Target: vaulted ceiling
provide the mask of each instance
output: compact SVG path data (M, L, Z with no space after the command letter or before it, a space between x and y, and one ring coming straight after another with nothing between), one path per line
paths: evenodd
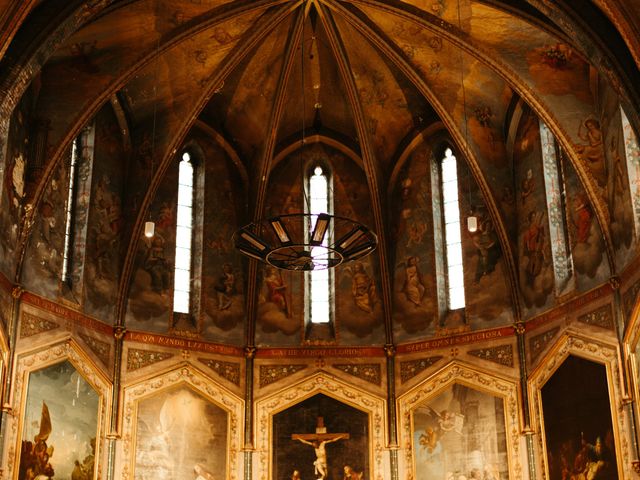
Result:
M487 295L482 241L466 237L465 263L468 273L469 316L477 321L473 328L518 322L557 305L563 291L527 278L523 240L531 211L548 209L543 190L537 204L525 205L523 179L531 169L540 189L543 184L541 147L531 154L539 122L546 124L564 154L568 224L573 223L571 197L586 200L593 215L594 241L573 255L575 259L599 257L594 267L576 265L575 292L586 291L620 273L635 256L634 223L618 211L613 160L603 151L618 134L612 119L619 104L636 124L640 93L630 88L638 79L637 15L619 16L619 9L633 10L629 2L573 2L434 0L388 1L366 0L124 0L87 2L3 2L1 133L4 150L15 151L22 114L31 132L39 124L44 137L40 163L27 159L26 190L14 240L4 242L4 275L49 297L59 295L58 285L43 286L40 215L49 200L72 141L92 119L98 119L96 155L104 164L94 175L94 193L103 174L122 205L115 269L102 301L75 299L92 315L120 323L130 316L135 328L155 330L153 319L138 320L135 312L165 301L160 296L142 300L142 224L151 216L157 219L169 197L176 156L184 146L196 143L222 166L207 187L220 189L212 204L233 203L230 231L274 211L299 179L296 152L333 158L339 208L369 225L379 237L379 247L365 267L375 282L380 306L373 325L351 324L354 342L383 343L411 339L444 322L418 319L408 306L401 306L402 266L419 242L425 250L422 272L427 290L437 290L437 241L424 239L425 230L406 211L429 212L426 236L438 228L430 217L434 197L429 181L429 160L442 153L442 144L451 145L461 159L463 216L475 209L492 222L492 245L497 244L496 296ZM215 279L223 261L233 263L242 279L242 316L252 326L264 316L260 268L255 262L241 262L226 247L212 248L209 277ZM609 165L605 179L584 157L586 119L597 118L603 130L602 161ZM210 337L241 344L245 322L219 319ZM262 321L265 332L293 333L277 322ZM442 317L436 306L419 311L421 317ZM607 20L607 14L618 19L617 31ZM205 251L212 236L205 234ZM539 299L541 289L551 296ZM267 343L282 340L269 335ZM419 188L418 178L430 185Z

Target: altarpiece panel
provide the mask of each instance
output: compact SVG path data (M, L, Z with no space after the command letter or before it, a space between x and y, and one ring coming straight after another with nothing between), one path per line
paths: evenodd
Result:
M453 478L522 479L521 448L520 423L518 415L518 394L516 385L513 381L479 371L455 361L424 380L398 399L400 427L400 451L399 460L400 478L423 480L447 480Z
M256 440L257 460L254 464L254 478L262 480L281 478L295 478L295 471L303 478L318 478L324 470L329 475L325 478L356 479L362 473L364 478L383 480L389 469L389 458L385 434L386 402L382 399L342 381L324 372L320 372L256 402L256 415L257 421ZM290 452L295 458L286 459L278 453L279 448ZM307 472L306 477L300 472Z
M72 339L40 350L23 354L18 358L12 403L12 408L16 415L7 416L7 449L3 460L8 478L23 480L40 476L89 480L106 478L106 451L105 444L111 385L87 354Z

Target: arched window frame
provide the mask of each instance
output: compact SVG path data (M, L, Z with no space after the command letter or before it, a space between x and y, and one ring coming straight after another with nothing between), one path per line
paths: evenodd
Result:
M69 154L69 173L67 181L67 196L65 204L65 215L64 238L60 279L60 295L76 303L80 303L82 292L84 265L86 250L86 241L88 222L88 214L91 192L92 175L94 154L95 128L92 122L82 129L72 143Z
M324 340L329 340L335 338L334 319L334 269L328 269L305 272L305 311L306 339L317 339L318 336ZM304 171L305 213L312 214L327 213L333 216L333 170L327 162L315 159L308 162ZM326 180L326 209L319 207L311 187L313 178L318 167L322 170L321 177ZM305 228L305 240L308 241L314 225L310 219L314 217L307 217ZM320 309L322 313L320 318L314 318L314 306L316 302L324 304ZM324 244L331 243L333 239L333 230L330 226L325 236ZM320 289L321 301L314 301L316 289ZM322 283L327 288L322 292Z
M200 327L199 322L200 288L202 265L202 243L204 199L204 163L201 151L192 144L182 149L176 160L178 164L178 185L176 201L176 241L174 251L173 302L171 328L181 330L198 331ZM184 177L191 169L189 178ZM190 217L184 217L185 213L190 213ZM185 234L189 238L185 244Z
M634 215L634 225L636 237L640 237L640 146L638 142L638 137L622 106L620 106L620 111L622 127L622 134L624 145L624 151L626 162L628 182L629 182L629 192Z
M449 144L444 144L435 159L432 171L434 177L432 183L433 191L438 193L434 196L434 225L440 225L441 235L435 235L436 246L440 251L436 264L444 275L439 275L438 285L440 310L445 312L464 309L466 304L464 280L464 261L462 247L462 223L459 199L458 162L453 149ZM455 189L450 188L455 184Z
M545 193L548 214L549 230L551 241L551 249L554 271L556 296L561 296L575 289L575 279L573 275L573 266L569 238L569 231L567 223L567 204L562 155L562 151L557 143L555 138L545 123L540 120L539 124L541 143Z

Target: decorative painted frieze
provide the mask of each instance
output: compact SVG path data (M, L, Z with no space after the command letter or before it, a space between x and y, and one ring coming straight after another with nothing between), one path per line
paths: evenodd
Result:
M151 351L129 348L127 356L127 371L133 371L156 363L165 360L174 356L173 354L164 352Z
M401 383L404 383L428 368L434 364L438 361L444 357L440 356L434 356L431 357L408 361L400 362L400 373Z
M95 354L105 366L109 365L111 346L109 343L102 341L88 335L79 332L79 336L84 342Z
M510 344L506 344L493 347L471 350L467 352L470 355L505 366L510 367L514 367L514 361L513 346Z
M238 363L228 362L212 359L199 358L198 360L214 371L223 378L227 380L236 385L240 385L240 366Z
M560 329L560 327L555 327L538 335L534 336L529 339L529 346L532 360L536 359L540 354L554 338Z
M381 368L380 364L333 364L332 367L342 371L343 372L361 379L376 385L381 385Z
M578 317L578 321L589 325L593 325L610 330L615 330L615 328L611 304L607 304L592 311Z
M307 365L301 364L296 364L292 365L260 365L259 382L260 389L268 385L276 382L293 374L306 368L307 368Z
M20 326L20 338L24 338L59 328L60 325L52 321L27 313L23 313Z

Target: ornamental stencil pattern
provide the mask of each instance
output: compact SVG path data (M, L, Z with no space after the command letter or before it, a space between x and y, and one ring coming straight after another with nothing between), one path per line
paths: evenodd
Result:
M173 357L175 355L164 352L158 352L129 348L127 355L127 371L133 371Z
M361 379L376 385L380 385L381 381L381 368L380 364L333 364L332 367L342 371L343 372Z
M401 383L404 383L428 368L434 364L438 361L444 357L441 356L435 356L421 359L402 362L400 364L400 373Z
M82 333L78 333L80 337L84 342L96 355L105 366L109 365L110 354L111 348L110 344L106 342L98 340L88 335Z
M260 365L259 383L260 389L268 385L276 382L293 374L306 368L308 366L300 363L295 365Z
M632 311L635 305L638 294L640 291L640 279L634 283L624 292L623 296L623 300L625 315L625 322L628 322L630 319Z
M509 344L494 347L472 350L468 351L468 354L473 356L505 366L510 367L514 366L513 346Z
M59 328L61 326L54 322L28 313L24 313L21 318L20 331L20 338L24 338Z
M531 359L535 360L546 347L549 343L556 335L561 327L556 327L543 333L530 338L529 343L530 350L531 354Z
M593 325L610 330L615 330L611 304L607 304L595 310L579 316L577 319L578 321L589 325Z
M198 360L214 371L223 378L238 386L240 385L240 366L238 363L228 362L217 360L211 359L199 358Z

